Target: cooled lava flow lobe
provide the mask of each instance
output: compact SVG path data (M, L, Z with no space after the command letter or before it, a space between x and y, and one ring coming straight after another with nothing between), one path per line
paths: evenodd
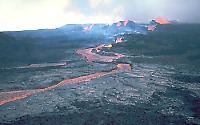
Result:
M131 68L130 64L117 64L118 70L123 71L129 70L130 72L132 70L132 66Z
M62 81L55 85L40 89L30 90L22 90L16 91L4 92L0 92L0 105L13 101L25 98L32 94L37 93L43 91L49 90L59 86L69 84L73 84L82 82L86 82L91 80L97 78L107 75L115 73L122 71L131 70L131 68L130 64L118 64L117 67L118 68L111 71L106 73L107 72L99 72L92 74L87 75L78 77L77 78L67 79ZM83 55L81 56L85 56L87 59L87 61L98 61L111 62L115 59L118 59L124 56L124 55L116 53L115 54L114 52L115 56L101 56L95 53L92 53L92 50L94 49L98 50L98 49L103 47L105 45L101 45L94 48L91 48L82 50L78 50L77 53Z
M66 66L67 65L65 61L64 63L51 63L37 64L31 64L28 66L24 68L35 68L46 67L59 66Z

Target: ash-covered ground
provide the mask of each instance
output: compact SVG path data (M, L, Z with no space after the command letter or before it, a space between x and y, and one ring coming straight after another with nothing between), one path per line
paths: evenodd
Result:
M4 98L4 92L40 89L55 85L64 80L69 79L75 79L79 77L97 73L105 73L106 75L83 81L72 84L62 84L54 88L37 92L25 97L4 103L0 107L0 124L11 125L26 125L45 124L49 125L62 124L87 124L91 125L124 124L130 125L137 124L145 125L166 124L184 125L185 124L200 124L200 67L199 69L200 55L200 35L199 25L179 24L172 24L168 25L158 25L156 30L143 32L142 29L133 32L117 33L114 32L101 35L82 33L87 36L79 38L73 39L71 34L65 38L61 35L57 35L52 37L47 36L37 37L37 32L39 35L44 34L36 31L10 32L1 33L0 40L2 46L0 48L0 87L0 96L1 102ZM98 53L94 48L94 53L104 56L113 56L113 52L123 54L124 56L111 62L101 61L103 60L87 61L85 56L77 53L77 50L81 50L99 45L99 44L105 44L113 43L112 48L100 48ZM126 64L130 64L133 70L122 70L114 73L106 74L116 69L116 65L121 63ZM116 37L122 37L122 42L115 44Z

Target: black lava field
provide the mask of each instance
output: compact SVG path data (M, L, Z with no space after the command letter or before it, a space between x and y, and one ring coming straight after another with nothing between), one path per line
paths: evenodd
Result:
M200 124L200 24L190 24L172 23L163 25L152 22L149 24L139 24L129 21L128 23L120 26L116 23L110 25L106 24L73 24L64 26L56 29L46 29L36 30L0 32L0 124L5 125L36 125L40 124L47 125L68 125L72 124L76 125L80 124L89 125L171 125L187 125ZM156 28L152 30L147 30L150 25ZM125 23L121 20L120 24Z

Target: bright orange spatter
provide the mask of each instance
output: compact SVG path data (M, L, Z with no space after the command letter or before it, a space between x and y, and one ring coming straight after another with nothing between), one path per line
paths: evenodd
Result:
M158 17L156 20L157 23L162 24L168 24L171 23L167 20L169 19Z

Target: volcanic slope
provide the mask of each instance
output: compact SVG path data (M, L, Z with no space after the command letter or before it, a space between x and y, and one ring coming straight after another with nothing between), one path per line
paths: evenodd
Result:
M200 93L199 78L200 70L198 66L199 46L199 31L196 25L176 25L168 24L166 25L157 25L155 31L137 32L132 28L133 32L123 32L120 28L119 33L110 35L110 39L106 34L105 39L100 36L90 38L78 39L75 43L84 41L84 43L88 40L89 43L96 42L95 45L100 45L101 42L107 44L113 43L112 48L96 47L90 47L95 44L73 44L71 47L66 45L65 42L60 42L59 47L54 49L63 50L54 54L58 55L57 61L51 61L39 60L40 62L21 63L21 59L16 65L1 68L1 84L3 87L1 94L1 100L9 100L0 106L0 124L53 124L57 123L64 124L154 124L200 124L199 117ZM25 93L30 95L10 101L13 97L19 97ZM114 44L116 37L122 38L122 42ZM9 35L19 43L21 40ZM87 32L80 31L80 34L91 34ZM59 57L62 52L67 57ZM51 59L51 53L46 53ZM4 84L11 79L8 85ZM42 38L29 38L36 40ZM43 42L41 46L47 46ZM176 56L179 60L173 60ZM13 86L17 87L11 91ZM49 40L48 44L54 41ZM45 42L49 38L44 38ZM65 49L60 49L61 45ZM193 61L188 57L193 57ZM166 57L169 57L169 61Z

